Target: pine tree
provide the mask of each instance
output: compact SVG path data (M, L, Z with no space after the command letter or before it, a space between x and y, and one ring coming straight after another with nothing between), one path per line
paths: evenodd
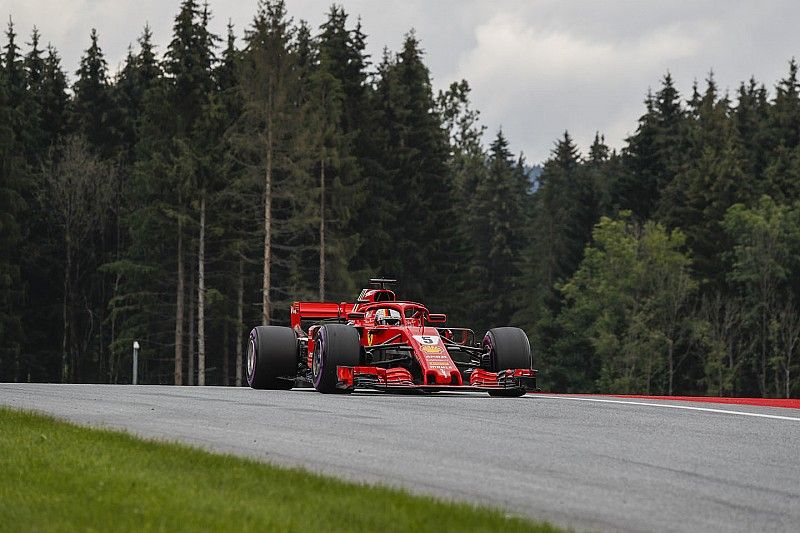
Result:
M541 276L541 290L545 292L543 302L549 300L556 283L570 276L581 260L584 246L590 239L592 227L598 218L597 195L590 177L580 164L580 154L569 133L565 132L563 138L557 142L550 159L545 163L544 170L539 179L540 184L535 196L535 256Z
M342 112L342 131L347 132L360 132L364 124L364 118L368 110L364 108L367 91L366 75L368 59L365 53L365 37L361 31L360 20L353 31L347 28L347 14L342 7L334 4L330 8L327 19L320 27L321 32L317 38L320 57L330 75L339 81L343 95Z
M27 162L32 165L39 161L36 155L37 141L40 134L39 121L39 111L36 99L29 90L29 81L35 82L26 68L26 60L16 43L16 35L13 23L10 19L6 34L7 42L4 48L5 52L3 66L8 101L8 105L13 109L11 117L16 141L18 149L22 150ZM36 73L32 73L34 78Z
M117 382L121 358L127 356L130 343L134 338L145 347L143 355L149 352L148 338L151 334L146 317L153 314L153 292L142 280L143 274L151 265L146 265L142 252L153 244L142 244L150 237L147 226L139 225L143 218L148 218L160 210L164 199L147 194L141 184L142 178L149 182L164 175L164 170L141 156L146 151L157 152L169 143L163 124L151 128L150 113L154 113L156 103L164 93L163 72L156 58L150 28L146 25L138 40L139 50L135 55L130 47L124 66L114 82L113 93L117 115L114 121L119 126L122 155L122 164L118 174L120 186L113 192L114 232L114 250L102 270L113 276L111 295L109 302L109 356L105 366L105 379L112 383ZM137 176L137 158L140 162ZM140 316L132 320L135 312Z
M341 188L341 176L337 176L340 165L340 155L347 157L347 148L342 146L341 116L343 95L340 82L330 73L327 58L323 56L319 65L310 76L309 85L309 116L312 123L308 128L313 132L318 132L312 142L315 148L319 195L318 217L319 221L319 274L318 291L320 300L325 301L325 291L328 281L327 270L329 257L335 256L331 253L335 250L341 259L335 279L346 272L347 256L341 257L343 250L339 242L335 248L330 246L331 228L331 219L338 219L332 208L336 207L341 214L349 203L348 198L341 190L332 191L332 186L337 185ZM326 236L329 242L326 247Z
M25 156L29 154L28 148L33 138L33 124L28 121L27 113L32 111L23 59L16 43L16 35L12 21L9 19L0 74L0 229L0 304L0 341L0 372L10 380L19 381L22 370L21 349L24 338L22 326L24 291L22 285L21 267L25 260L21 247L30 215L28 211L32 179L30 165Z
M41 94L41 86L44 76L44 59L42 56L43 50L39 48L40 35L38 29L34 26L31 35L31 42L28 44L30 48L24 59L24 64L27 76L27 80L28 90L35 94Z
M104 55L99 45L99 36L94 28L90 35L90 46L84 52L73 88L74 95L69 106L69 127L78 139L63 140L64 147L70 147L70 155L82 163L93 164L90 157L82 153L83 147L73 148L85 140L88 148L104 162L112 160L116 166L124 157L124 128ZM88 356L88 361L73 361L68 372L61 371L68 379L97 380L99 374L106 375L106 365L110 358L107 354L107 347L110 341L107 325L107 303L111 297L111 282L106 271L98 267L114 259L118 254L120 233L119 229L117 201L105 201L97 203L111 212L97 217L99 225L92 236L91 254L82 254L92 258L85 268L87 274L84 280L69 280L69 267L64 278L70 283L64 283L65 299L77 301L82 298L90 303L93 318L99 322L97 326L91 323L74 325L70 320L64 322L70 327L69 338L75 338L85 328L91 332L86 347L76 346L71 347ZM125 174L117 169L106 175L108 190L121 195L125 182ZM62 163L56 153L49 166L55 169L60 168ZM70 256L68 249L64 257ZM73 251L80 249L75 245Z
M183 146L185 152L181 155L193 158L194 179L190 181L196 190L199 197L194 202L199 217L197 271L198 275L197 297L198 305L197 329L198 335L198 385L203 386L206 382L206 337L205 333L207 296L209 296L206 272L207 251L208 247L207 236L209 232L207 212L207 206L215 200L215 194L222 183L219 171L222 167L223 149L221 138L225 128L227 116L221 102L219 95L214 86L213 71L214 54L213 49L218 38L207 30L211 14L206 3L203 8L198 29L198 45L203 64L207 91L203 96L202 107L192 130L188 150Z
M0 373L5 379L17 381L19 377L19 361L23 339L21 323L21 292L18 287L20 280L20 258L16 250L21 240L20 216L26 207L21 192L25 179L24 163L21 159L14 131L17 113L10 100L6 75L9 69L5 67L0 74ZM8 53L14 48L8 45L4 59L4 68L10 59Z
M447 297L447 288L453 283L450 274L451 259L448 254L456 235L450 192L453 188L452 178L447 169L448 152L447 137L435 107L428 70L422 61L422 52L415 35L412 31L406 37L402 50L394 60L384 63L377 89L385 98L381 103L381 124L387 133L385 160L392 173L391 196L382 196L403 207L396 217L383 222L389 225L382 230L388 235L395 259L389 260L390 255L379 256L381 270L397 273L402 281L401 290L411 298L425 298L433 305L443 305Z
M291 240L298 219L291 215L296 208L297 192L304 189L295 187L297 153L294 147L297 137L298 120L296 114L297 88L296 56L290 50L293 34L283 1L259 2L257 14L245 38L246 45L238 74L243 108L232 133L231 140L236 157L245 165L261 195L262 209L260 218L263 265L261 280L261 322L268 325L272 320L274 283L273 268L286 267L286 255L274 245L284 246L282 241Z
M22 290L24 301L21 317L25 337L21 378L53 381L59 379L59 347L53 341L58 335L51 326L60 322L61 317L60 300L53 297L62 291L59 282L62 259L61 244L50 224L48 208L43 198L45 171L50 165L53 154L57 153L66 129L68 100L66 76L61 68L57 52L49 45L44 59L38 47L38 33L34 32L30 49L24 59L27 90L25 101L17 108L22 121L13 127L17 137L16 156L25 157L28 170L24 179L25 185L18 189L23 198L25 207L18 217L22 238L15 252L20 259L21 278L17 287Z
M694 106L695 121L690 131L688 162L665 189L658 215L669 227L679 227L683 230L695 261L695 267L703 280L717 284L717 289L724 283L723 270L719 264L719 254L730 245L718 237L723 233L720 224L727 209L736 202L749 202L753 197L752 189L753 181L747 178L741 170L747 166L739 135L731 118L730 105L726 97L720 98L712 74L707 80L706 90Z
M183 0L173 27L173 37L165 54L164 68L172 83L171 100L176 112L175 134L180 138L189 136L213 85L211 74L212 63L214 58L212 48L214 37L208 31L208 12L206 8L202 9L195 0Z
M614 215L615 202L613 197L616 181L621 173L621 161L616 151L611 151L605 140L604 136L597 131L593 142L589 149L588 157L585 163L585 168L588 173L594 188L597 211L598 215Z
M317 154L313 163L320 198L318 239L320 243L319 262L319 298L330 295L339 301L358 288L350 269L351 260L357 252L360 241L352 225L365 197L362 173L354 152L357 141L363 133L360 122L366 100L365 62L361 45L355 42L356 32L346 28L347 15L342 8L333 5L316 41L316 50L306 84L308 88L307 117L309 122L305 128L311 133L312 152ZM298 33L298 44L303 40L302 27ZM298 55L302 64L303 57L298 48Z
M246 274L245 263L254 255L251 222L259 217L253 206L259 203L249 196L250 189L245 170L232 156L226 132L230 130L238 119L241 112L241 103L238 85L238 68L241 60L232 25L229 21L226 45L219 63L214 72L217 87L215 93L219 110L217 126L219 132L217 149L219 158L216 170L220 178L220 188L215 193L215 206L217 231L224 240L219 255L224 265L219 273L217 283L225 293L223 314L224 328L233 328L235 348L234 380L236 387L242 384L244 336L247 332L245 321L245 282ZM224 363L228 358L229 347L227 341L223 350ZM224 371L224 379L230 379L229 372Z
M2 65L8 102L8 104L14 107L20 106L26 97L26 78L23 58L16 43L16 39L17 35L14 29L13 21L9 19L6 35L7 41L4 47L3 65Z
M741 83L737 93L737 104L733 112L732 118L736 127L744 151L746 167L742 169L753 183L754 194L760 195L766 193L763 182L763 175L767 162L768 149L766 145L768 133L768 117L769 107L765 86L757 84L755 79L751 77L747 84Z
M183 303L185 287L184 272L184 222L187 215L185 203L198 194L197 202L201 222L205 223L204 216L208 172L196 159L203 156L205 146L197 137L199 129L196 125L207 109L208 98L213 86L212 70L214 37L208 30L209 13L206 5L201 9L195 0L183 0L173 28L173 38L169 45L165 59L165 70L171 82L169 92L170 104L176 115L173 141L175 150L172 154L176 172L174 176L179 190L176 209L178 225L177 261L178 275L175 341L176 348L175 369L175 381L179 383L182 364ZM200 255L198 262L198 322L201 327L204 323L204 259L203 254L204 242L200 242ZM205 381L204 356L204 329L198 328L198 384L203 385ZM201 223L200 237L205 237L205 227Z
M471 323L475 316L471 311L477 301L485 298L480 286L471 278L470 264L479 255L474 244L475 218L486 216L485 212L475 214L471 206L473 202L486 200L477 196L476 187L486 179L487 167L487 156L481 141L486 128L479 122L479 111L472 108L469 97L470 88L465 79L451 84L447 91L440 91L437 100L437 111L449 136L449 151L448 170L452 178L454 188L451 196L455 199L458 206L453 213L456 228L456 239L450 250L453 278L452 292L446 304L453 323ZM529 214L526 209L525 216Z
M42 108L44 101L43 89L45 64L39 44L39 32L34 26L31 36L30 48L23 61L25 70L27 93L25 114L29 123L30 139L25 141L27 159L32 165L40 166L49 147L47 136L48 127L42 122Z
M222 53L221 61L214 71L214 78L218 89L228 101L228 105L234 105L236 98L237 70L237 63L239 60L239 52L236 47L236 41L233 24L229 21L227 27L226 46Z
M605 138L597 131L592 144L590 147L588 157L588 163L593 166L599 166L608 161L610 154L609 146L605 144Z
M345 299L358 288L357 278L364 276L353 263L361 260L357 253L364 240L361 236L362 209L367 198L368 177L376 165L371 148L373 140L369 132L376 127L369 118L372 110L368 96L367 69L368 61L364 51L365 45L359 22L353 30L347 27L348 16L342 7L333 5L329 10L326 21L321 25L316 40L316 66L311 78L312 101L320 102L321 98L335 98L335 118L331 113L322 121L328 124L326 151L331 156L326 172L326 212L326 260L325 295L336 300ZM317 112L310 116L325 117ZM323 109L317 103L316 110Z
M798 78L798 62L793 58L789 64L789 71L787 77L781 80L776 87L776 92L769 118L773 146L784 146L791 149L800 143L800 82Z
M113 156L118 145L117 133L112 122L115 112L112 92L108 78L107 65L102 51L98 42L99 38L96 30L92 29L90 37L91 43L81 60L80 68L76 73L78 78L73 86L74 96L72 103L71 121L73 130L86 137L91 146L104 158Z
M139 52L135 55L130 47L123 67L116 79L113 90L119 116L116 120L120 125L123 148L129 157L133 157L133 149L137 141L137 130L144 108L146 94L160 78L163 74L156 58L150 27L146 25L138 40Z
M399 259L393 250L391 229L401 215L401 208L394 196L394 182L397 171L388 157L390 150L390 129L386 126L392 122L390 111L390 84L387 82L393 61L388 50L384 49L382 60L377 67L375 89L370 91L366 100L364 118L354 142L354 151L361 173L365 177L364 188L365 205L355 213L350 225L352 233L358 235L369 227L369 239L362 238L358 244L358 251L351 262L350 268L353 273L367 279L374 276L399 277L402 272Z
M510 323L514 301L515 283L519 277L520 256L526 244L524 230L527 224L525 206L528 195L528 183L521 166L513 158L506 138L500 130L490 148L485 170L467 207L470 214L467 220L470 230L469 241L471 245L468 272L474 300L471 316L480 318L477 331L485 331L492 327Z
M117 346L135 333L148 341L142 348L143 358L153 353L155 346L172 345L175 351L171 382L183 384L186 320L186 293L197 289L186 285L186 271L194 263L189 230L200 217L205 178L210 175L203 160L206 155L205 132L197 124L208 110L209 94L214 88L212 72L214 36L208 31L209 12L190 0L182 3L173 27L173 37L168 47L163 66L166 75L161 80L151 61L154 55L146 31L141 41L141 77L151 85L143 92L143 108L137 127L136 161L132 190L135 206L130 210L131 240L125 259L117 265L124 275L117 316L121 318ZM124 309L138 292L145 295L147 312L141 316L128 316ZM160 324L169 323L174 326L172 339L168 340L163 327L148 328L154 321ZM174 313L171 321L163 312L168 308ZM172 294L172 303L164 299Z
M654 96L649 94L645 102L647 108L646 112L640 119L636 133L627 139L628 145L624 151L623 158L625 171L617 182L615 194L620 209L629 209L640 221L649 218L655 211L659 203L662 192L682 167L684 161L686 148L686 125L685 112L680 103L680 97L675 87L671 76L668 72L663 79L662 87Z
M478 177L475 173L478 166L483 166L485 155L481 142L485 129L479 122L480 112L471 107L469 96L471 90L466 80L461 80L450 85L447 91L440 91L437 100L438 112L443 121L444 128L449 134L451 156L450 165L455 180L456 194L459 198L474 192Z
M800 83L798 79L798 64L793 58L790 62L788 76L777 84L774 102L770 109L768 134L772 153L765 172L766 192L777 200L789 203L800 200Z
M121 361L128 356L130 343L136 339L142 345L140 356L145 361L157 346L171 346L173 341L165 330L166 324L175 325L174 303L176 270L173 261L175 257L175 225L183 223L183 216L176 207L176 194L182 194L176 183L173 155L174 110L170 104L169 83L163 78L156 78L143 94L142 109L135 127L135 142L129 188L124 197L129 202L117 212L123 219L122 226L126 229L124 246L119 257L103 267L115 275L114 295L109 304L112 333L108 381L114 383L125 377ZM131 117L134 111L126 107L125 115Z
M66 75L61 65L61 61L56 49L48 45L47 56L44 61L43 77L41 85L41 123L46 134L44 145L51 147L57 144L66 132L68 117L68 97L67 92L68 84Z
M564 390L559 373L567 372L571 362L560 362L565 351L574 354L587 347L572 345L566 348L560 340L574 340L565 336L557 317L561 309L562 299L556 288L575 272L583 256L584 247L590 241L592 228L599 215L599 198L593 173L581 163L577 147L569 134L565 132L563 138L558 140L538 179L539 185L533 196L532 218L528 248L523 252L523 263L517 298L518 308L513 320L528 332L543 361L554 369L552 384Z

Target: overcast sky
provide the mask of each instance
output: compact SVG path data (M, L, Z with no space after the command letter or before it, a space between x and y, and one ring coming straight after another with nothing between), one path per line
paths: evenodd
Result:
M669 69L684 95L689 91L694 78L703 81L712 67L720 87L734 92L741 81L752 76L771 87L788 72L788 59L800 56L800 2L793 0L636 1L494 0L413 0L391 1L342 0L353 23L360 14L371 55L377 63L384 46L397 51L407 30L416 28L436 90L466 78L473 89L473 100L491 137L502 126L515 151L523 151L531 163L546 159L556 138L568 128L584 151L598 130L614 148L621 146L626 135L634 131L648 87L657 88L662 75ZM152 28L160 52L164 51L179 4L178 0L0 0L0 14L11 15L24 43L36 24L45 43L50 42L59 50L72 79L92 27L96 27L111 70L115 71L147 21ZM209 1L213 16L212 29L222 35L230 18L239 37L255 12L256 0L229 2ZM287 0L288 13L296 20L305 19L315 28L323 21L330 1Z

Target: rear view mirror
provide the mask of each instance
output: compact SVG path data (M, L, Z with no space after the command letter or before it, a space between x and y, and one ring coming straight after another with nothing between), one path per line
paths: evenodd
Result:
M446 322L447 318L446 314L436 314L430 313L432 314L428 314L427 318L428 322L433 323L437 323L442 324Z
M347 314L347 319L349 320L353 320L362 319L365 317L365 313L361 312L351 312Z

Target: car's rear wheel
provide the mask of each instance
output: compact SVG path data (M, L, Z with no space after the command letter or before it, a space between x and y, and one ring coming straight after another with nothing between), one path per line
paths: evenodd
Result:
M323 393L347 393L351 390L337 388L338 377L337 366L358 366L361 348L358 330L350 326L341 324L326 324L317 330L314 342L314 351L312 357L312 372L313 384L316 390Z
M483 340L483 348L489 352L489 370L496 372L509 369L530 369L532 365L531 348L527 335L521 329L514 327L499 327L488 330ZM526 391L519 389L501 390L488 392L493 396L522 396Z
M255 389L290 389L294 383L292 379L297 375L297 336L291 328L278 326L258 326L251 330L247 347L246 371L247 381L250 386Z

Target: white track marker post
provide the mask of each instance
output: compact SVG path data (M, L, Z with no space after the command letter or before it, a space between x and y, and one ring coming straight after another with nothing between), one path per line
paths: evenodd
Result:
M140 347L139 341L133 341L133 360L132 383L133 385L137 385L138 379L138 355Z

